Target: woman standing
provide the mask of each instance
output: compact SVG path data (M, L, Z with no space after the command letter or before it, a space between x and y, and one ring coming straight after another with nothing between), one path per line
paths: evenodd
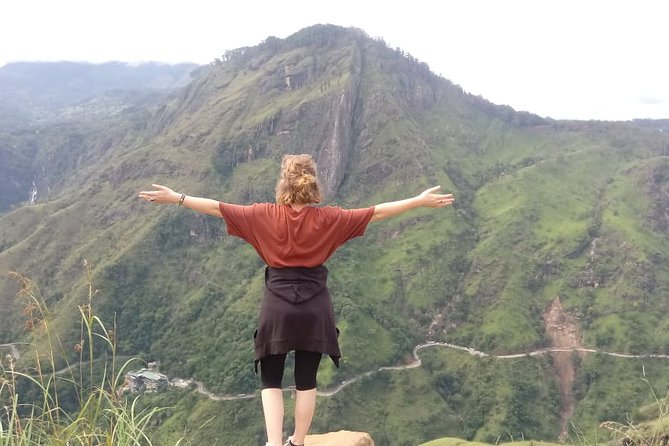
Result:
M295 350L295 364L294 375L296 387L295 418L295 431L283 446L299 446L303 444L314 414L316 399L316 375L322 355L327 354L338 367L340 355L333 309L326 282L329 270L323 265L336 249L352 238L363 235L368 224L398 215L417 207L446 207L455 201L451 194L437 194L438 186L426 190L416 197L360 209L347 210L336 207L313 207L322 200L314 162L311 155L284 155L281 166L282 171L276 187L276 203L259 203L243 206L178 193L167 187L154 184L155 191L141 191L138 196L156 204L177 204L201 213L225 219L228 234L239 237L250 243L267 265L265 272L265 290L260 312L258 327L254 336L256 370L259 362L262 388L261 395L269 446L280 446L282 442L284 403L281 389L286 353Z

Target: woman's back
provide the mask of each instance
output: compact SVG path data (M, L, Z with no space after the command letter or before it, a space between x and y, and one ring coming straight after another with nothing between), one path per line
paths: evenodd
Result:
M244 206L220 202L219 206L222 216L226 222L229 234L244 239L254 247L262 259L270 266L279 268L292 267L313 267L323 264L334 252L337 248L352 238L363 235L374 212L374 207L359 209L347 210L332 206L322 207L307 206L298 211L289 206L269 203L262 203Z

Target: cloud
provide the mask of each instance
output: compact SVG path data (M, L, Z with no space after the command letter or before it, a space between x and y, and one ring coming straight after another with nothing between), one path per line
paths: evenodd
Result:
M638 98L638 102L645 105L657 105L668 104L669 102L669 98L664 97L642 96Z

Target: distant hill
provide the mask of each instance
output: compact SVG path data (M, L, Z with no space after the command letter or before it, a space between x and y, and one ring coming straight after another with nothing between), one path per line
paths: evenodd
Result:
M39 175L35 171L41 169L36 151L38 146L73 144L72 150L80 150L81 146L73 141L81 141L80 132L95 131L101 117L107 118L120 113L132 113L139 107L145 108L153 102L191 81L191 73L198 67L193 64L172 65L153 63L133 65L117 62L98 64L67 62L21 62L8 64L0 68L0 160L0 189L4 192L0 197L0 212L18 201L28 200L32 193L32 185ZM53 132L63 137L58 142L48 139Z
M236 395L255 391L258 383L251 366L252 339L263 282L263 266L251 248L226 234L222 221L173 207L159 207L137 200L136 192L162 182L181 192L240 203L271 200L283 153L312 153L318 163L328 203L352 208L408 197L435 183L456 194L456 206L438 211L419 210L370 227L365 237L347 244L328 263L344 358L338 371L324 361L320 385L327 389L366 372L409 361L415 345L431 340L448 342L490 353L518 354L551 346L563 327L579 346L619 353L669 353L669 177L668 136L661 123L556 121L491 103L432 73L427 65L359 30L318 24L283 39L270 37L257 46L228 51L221 59L195 71L192 81L173 93L128 106L99 108L93 120L86 112L55 120L45 105L38 121L28 109L25 123L4 130L3 148L11 147L12 171L30 171L29 181L10 191L0 222L0 344L26 337L15 285L3 272L17 269L35 279L53 312L53 323L68 347L78 342L77 304L85 302L86 288L80 263L89 258L96 295L93 305L104 321L115 321L119 352L159 360L163 373L202 381L211 392ZM556 440L563 426L581 426L591 439L600 420L626 421L640 405L652 400L647 381L664 392L669 386L665 360L654 358L624 359L595 354L573 355L558 364L549 356L525 356L503 361L442 348L422 352L422 366L411 370L384 371L356 382L335 396L320 398L314 431L357 430L371 433L377 445L412 445L447 436L494 443L512 438ZM184 432L193 435L193 444L261 442L263 428L259 400L211 401L191 393L168 392L141 400L172 407L154 434L161 444L173 444ZM561 310L549 334L544 318L558 296ZM561 386L556 378L562 366L572 374L572 386ZM44 95L63 106L63 94L49 93L42 84ZM28 204L34 179L35 201ZM573 412L564 408L573 399Z
M0 112L6 112L11 108L29 116L35 115L42 117L45 113L76 104L82 101L120 91L139 91L172 89L184 86L191 80L190 74L198 65L188 63L172 65L156 63L145 63L134 65L118 62L97 64L74 62L13 62L0 67Z

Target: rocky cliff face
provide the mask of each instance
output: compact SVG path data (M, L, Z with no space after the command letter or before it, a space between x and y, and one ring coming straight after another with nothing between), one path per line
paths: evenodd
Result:
M324 116L325 136L322 140L317 150L317 163L322 171L320 175L326 196L335 194L340 186L348 166L354 144L354 128L356 116L355 111L360 89L360 56L358 47L353 47L351 70L348 80L342 90L333 95L328 109L328 113Z

